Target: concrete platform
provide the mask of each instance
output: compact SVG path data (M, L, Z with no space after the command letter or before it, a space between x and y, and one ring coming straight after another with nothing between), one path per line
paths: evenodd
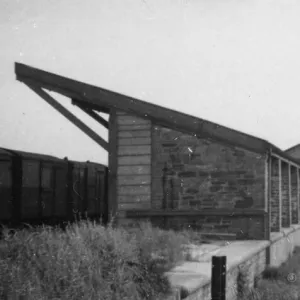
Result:
M189 300L211 300L210 290L212 263L212 256L226 256L227 260L226 271L227 271L226 286L227 292L226 296L228 300L238 300L240 296L237 291L237 288L240 274L246 275L247 280L243 284L243 289L249 289L253 288L255 279L263 272L267 265L274 266L278 266L285 262L292 253L295 247L300 245L300 225L293 225L289 228L283 229L282 233L272 233L270 241L265 240L261 241L258 240L232 241L226 243L214 242L198 246L194 245L189 245L190 253L189 260L178 265L166 273L171 285L174 289L183 291L186 296L184 299Z
M246 260L254 254L264 249L269 245L269 241L235 241L223 246L213 245L204 245L207 247L198 246L198 248L193 249L195 260L193 261L187 261L175 267L166 274L170 282L173 287L181 288L191 294L204 285L210 283L212 266L211 264L212 256L227 256L227 271L241 262Z

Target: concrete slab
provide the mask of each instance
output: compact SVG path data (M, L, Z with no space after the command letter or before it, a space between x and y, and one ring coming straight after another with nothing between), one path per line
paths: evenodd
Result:
M258 252L266 248L270 243L269 241L236 241L225 247L221 248L218 254L218 256L226 256L227 258L227 270L228 270L233 267L252 256L253 256L253 254Z
M186 251L188 252L188 261L200 261L204 262L209 261L211 256L216 255L217 255L219 251L222 246L210 244L205 244L203 245L190 245L188 246Z
M210 282L210 276L206 276L205 274L190 272L189 273L187 268L184 272L170 272L166 273L172 287L175 287L180 288L185 290L190 294L191 294L197 290L202 286ZM200 266L199 269L201 268Z
M266 247L271 242L267 241L235 241L225 246L222 247L214 245L203 247L210 252L202 254L202 260L200 256L198 261L191 261L183 262L165 274L173 287L179 287L187 291L191 294L203 286L209 283L211 279L211 258L215 255L227 257L227 271L244 261Z
M187 261L193 261L206 262L211 261L211 257L215 255L218 255L220 249L230 244L230 242L220 241L211 241L211 243L203 244L199 245L191 244L186 246L186 253L189 252Z

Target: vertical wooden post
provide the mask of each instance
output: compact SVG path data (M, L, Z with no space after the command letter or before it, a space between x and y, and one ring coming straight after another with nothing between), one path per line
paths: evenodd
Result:
M292 223L292 182L291 178L292 180L291 171L291 166L292 165L288 164L288 189L289 195L288 193L289 199L289 212L288 210L289 218L288 216L289 222L289 227L291 227Z
M89 204L88 185L89 181L88 182L89 170L87 165L84 169L84 198L83 208L84 218L88 218Z
M282 163L281 159L278 159L279 163L279 232L281 232L282 226Z
M300 200L300 185L299 170L300 169L296 168L297 176L297 202L298 218L298 223L299 225L300 214L300 210L299 212L300 206L300 202L299 204Z
M271 187L271 183L272 159L270 153L268 153L265 160L265 211L267 212L264 217L264 239L268 240L270 239L271 227L271 216L272 212L271 201L271 191L272 193Z
M109 121L109 151L108 166L109 170L108 181L108 222L113 221L113 225L117 225L118 199L117 200L118 195L117 190L117 180L118 158L118 143L117 130L118 130L116 109L112 109L110 112Z
M40 159L40 161L38 161L39 165L39 198L38 206L39 212L38 214L39 218L39 222L41 221L44 215L44 206L45 204L43 200L43 189L42 185L43 167L43 163Z
M13 223L18 225L21 221L22 217L22 209L23 201L22 197L23 185L23 165L21 156L19 155L14 154L12 158L12 194L11 211L13 218Z
M292 223L292 171L291 164L288 164L289 178L289 214L290 226L288 227L291 227Z
M212 268L211 289L211 299L214 300L226 300L226 256L222 256L218 257L219 256L213 256L212 259Z
M102 220L104 224L107 224L108 220L108 178L108 168L106 168L105 167L104 172L102 177L100 177L101 183L101 188L100 195L98 195L98 197L100 196L100 215Z
M271 224L272 216L272 199L271 201L272 193L272 167L273 169L272 162L272 158L271 153L268 153L266 160L265 173L265 194L266 200L265 198L266 203L265 207L267 211L267 215L265 218L264 226L265 230L265 234L264 236L266 240L270 240L271 232L272 228ZM270 266L271 257L270 248L269 246L266 250L266 264Z
M73 166L71 162L69 161L67 161L67 211L68 221L74 220L73 219L73 203L74 199L73 192Z
M51 218L55 223L56 221L56 204L58 200L57 197L57 185L56 181L57 175L57 167L56 162L55 164L51 169L51 174L52 198L52 213Z

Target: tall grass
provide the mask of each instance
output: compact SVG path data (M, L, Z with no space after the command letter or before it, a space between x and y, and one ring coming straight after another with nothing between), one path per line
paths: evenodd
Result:
M57 299L104 299L111 299L115 300L124 299L156 299L170 292L170 286L163 274L177 262L183 259L182 246L190 241L188 235L157 229L147 223L141 224L139 228L128 230L122 228L104 227L88 221L80 221L75 224L70 225L64 230L45 226L33 229L17 230L13 236L6 234L0 249L0 300L9 295L26 295L30 300Z

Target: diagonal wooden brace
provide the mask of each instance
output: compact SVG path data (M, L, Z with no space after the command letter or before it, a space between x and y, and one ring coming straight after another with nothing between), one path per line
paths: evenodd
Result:
M83 105L74 99L72 99L72 104L76 105L76 106L82 110L91 117L106 128L108 129L109 128L109 124L108 121L107 121L91 109L87 108Z
M42 98L50 105L59 112L82 131L107 151L108 151L108 142L107 142L95 132L80 120L63 106L41 88L40 87L28 82L26 80L22 81L32 90Z

